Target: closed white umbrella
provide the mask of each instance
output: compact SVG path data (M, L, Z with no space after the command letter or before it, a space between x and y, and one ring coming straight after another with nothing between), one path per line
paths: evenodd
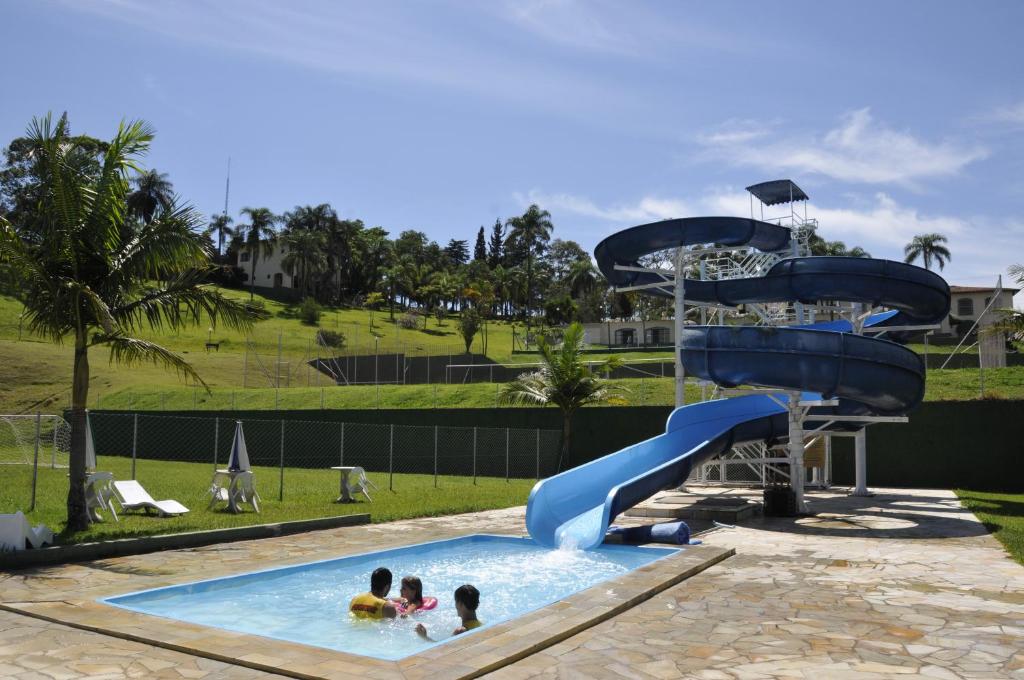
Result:
M95 448L88 411L86 411L85 424L85 466L87 471L94 471L97 465Z
M236 425L229 463L228 469L232 471L247 471L251 469L243 432L243 426L241 421L236 421Z

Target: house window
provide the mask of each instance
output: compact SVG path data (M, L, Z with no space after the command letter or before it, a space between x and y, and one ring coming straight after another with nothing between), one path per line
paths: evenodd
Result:
M240 256L240 261L243 262L248 262L250 259L250 253L248 252L242 252Z
M973 299L969 298L960 298L957 303L957 315L962 317L969 316L973 316L974 310Z

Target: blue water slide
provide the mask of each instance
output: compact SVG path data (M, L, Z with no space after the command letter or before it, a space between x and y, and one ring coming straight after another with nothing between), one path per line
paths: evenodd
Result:
M837 398L839 406L815 409L818 413L895 415L906 413L922 401L926 370L919 356L901 345L882 339L853 335L849 320L835 320L795 327L690 326L683 330L681 356L686 372L725 386L753 385L799 392L805 400ZM530 494L527 510L527 528L534 539L547 547L568 543L585 549L599 544L614 517L660 490L681 484L696 465L745 441L781 441L788 436L786 408L765 394L693 404L675 410L668 418L665 433L537 483ZM780 261L762 277L718 282L686 281L686 299L729 306L765 302L798 301L810 304L820 300L864 303L889 307L889 311L870 316L863 326L878 329L893 325L937 323L949 312L949 291L945 280L929 271L903 263L849 257L798 257ZM788 248L789 230L756 220L716 217L673 220L628 229L603 240L594 251L603 274L615 286L638 285L662 280L655 274L617 269L615 265L636 266L643 255L668 248L696 244L745 245L776 251ZM668 293L654 288L652 294Z

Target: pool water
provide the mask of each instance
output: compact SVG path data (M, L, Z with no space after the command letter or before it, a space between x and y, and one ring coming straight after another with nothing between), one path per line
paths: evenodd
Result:
M555 602L678 551L678 549L610 545L587 551L542 548L529 539L486 535L474 535L377 552L110 597L101 601L130 610L203 625L310 645L387 660L398 660L447 641L460 622L454 607L453 590L466 582L475 585L482 595L477 617L486 625L465 635ZM370 572L381 565L390 569L395 577L390 596L397 597L402 575L416 575L422 579L425 594L440 601L434 610L417 613L406 619L374 621L352 619L347 612L350 598L369 589ZM422 640L413 630L422 621L434 642Z

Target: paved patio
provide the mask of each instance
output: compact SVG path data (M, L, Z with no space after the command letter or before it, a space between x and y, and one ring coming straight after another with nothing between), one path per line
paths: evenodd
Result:
M737 554L618 615L500 669L486 677L771 678L775 677L884 678L915 674L933 677L1024 678L1024 568L1012 561L970 513L963 510L950 491L886 490L871 498L852 498L840 493L813 492L809 498L816 517L761 520L736 528L715 530L704 536L709 548L735 549ZM61 592L87 582L93 588L180 581L186 564L196 577L249 570L252 551L279 556L273 563L295 563L317 558L331 544L372 544L385 547L474 532L523 533L523 508L511 510L365 526L0 575L0 602L51 599L58 608ZM94 677L267 678L276 676L249 668L0 611L0 677L26 679Z

